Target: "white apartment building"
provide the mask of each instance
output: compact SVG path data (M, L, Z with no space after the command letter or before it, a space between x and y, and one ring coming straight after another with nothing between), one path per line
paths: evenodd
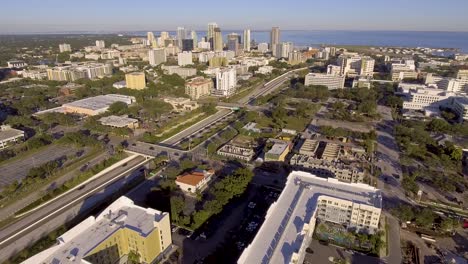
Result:
M250 51L251 47L251 33L250 29L245 29L243 33L243 47L244 51Z
M360 74L362 76L373 76L374 71L375 61L373 58L369 57L363 57L361 61Z
M332 75L338 76L341 75L341 67L336 65L328 65L327 68L327 74Z
M209 50L211 49L211 45L210 42L202 41L197 44L198 49L205 50Z
M277 58L288 58L290 51L291 53L294 49L294 44L291 42L285 42L277 44L275 46L276 51L274 55Z
M468 121L468 98L466 97L453 97L450 104L451 106L451 108L459 117L460 122L462 120Z
M16 60L14 61L8 61L7 64L8 68L22 68L27 66L28 64L23 61Z
M313 85L322 85L328 87L329 90L340 89L344 88L345 78L344 76L339 76L327 74L317 73L310 73L305 76L305 81L304 85L306 86Z
M62 43L64 44L59 44L59 49L60 53L67 52L71 52L72 50L71 51L71 46L70 44Z
M303 263L306 249L310 244L318 220L343 225L352 230L374 233L378 230L379 222L382 209L382 195L380 190L365 184L340 182L335 179L329 179L321 178L309 173L298 171L294 171L289 174L286 185L277 201L270 206L266 218L251 244L244 251L236 263L241 264L260 263L281 264L287 263L294 264Z
M181 53L178 53L178 65L180 66L191 65L193 64L192 59L192 52L189 52L185 51Z
M256 75L258 73L265 75L271 74L273 69L273 67L271 66L262 66L261 67L260 66L256 72L255 70Z
M407 71L414 71L416 70L415 61L410 59L408 59L404 60L394 61L391 65L391 70L392 72Z
M347 54L343 54L338 57L337 63L339 67L340 65L340 74L343 75L352 75L354 76L359 74L361 70L362 60L361 56L355 55Z
M423 88L419 87L410 88L400 87L400 88L407 99L403 103L403 109L412 110L423 110L427 109L438 110L440 105L444 105L448 102L446 100L452 96L453 94L445 91L441 89L432 88L428 87Z
M220 71L216 74L216 86L214 92L213 90L213 95L218 96L230 96L234 94L235 93L237 81L236 70L231 68L232 69L224 69Z
M150 49L148 55L149 62L151 66L156 66L160 64L164 63L167 61L166 50L165 48L158 48L156 49Z
M11 145L24 140L25 136L25 135L24 131L12 128L8 125L1 125L0 128L0 150L4 149Z
M103 40L96 40L96 47L100 49L106 48L105 47L105 41Z

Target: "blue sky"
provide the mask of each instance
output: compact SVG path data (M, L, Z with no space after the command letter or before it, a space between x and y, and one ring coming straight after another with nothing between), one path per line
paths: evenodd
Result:
M279 26L283 29L312 30L410 30L433 31L468 31L468 0L300 0L205 0L92 0L23 0L19 1L9 0L0 3L0 33L77 31L162 30L174 30L178 25L204 31L208 22L217 22L223 30L249 28L256 30L268 29L272 26Z

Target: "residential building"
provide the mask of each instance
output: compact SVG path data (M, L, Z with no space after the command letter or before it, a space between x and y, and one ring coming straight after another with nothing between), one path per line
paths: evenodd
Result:
M237 81L236 70L234 69L224 69L222 70L216 74L216 85L215 89L212 93L216 96L230 96L234 94L236 90Z
M210 42L206 42L202 41L198 43L198 49L205 50L209 50L211 49L211 45Z
M211 91L214 87L214 82L210 79L206 79L202 77L197 77L187 82L185 88L185 93L193 100L197 100L201 97L209 95Z
M104 63L93 63L88 62L84 63L77 63L69 65L63 66L55 66L57 67L47 69L47 76L49 80L62 81L74 81L81 78L94 79L112 75L113 68L112 64Z
M100 49L104 49L105 47L105 41L103 40L96 40L96 47Z
M355 76L359 74L360 75L362 63L363 65L362 59L359 55L353 54L343 54L338 57L337 63L341 70L340 69L340 74L346 76Z
M453 94L447 92L443 90L430 87L406 86L400 85L401 94L405 96L405 99L403 103L403 110L429 110L438 112L439 107L447 104L447 101Z
M126 81L118 81L120 82L113 83L113 87L117 89L127 88L126 87Z
M217 150L217 154L225 157L232 158L249 162L254 158L255 154L255 149L256 145L252 139L245 136L239 135L227 143Z
M321 178L309 173L298 171L293 171L289 175L284 189L276 202L271 205L260 228L252 242L244 250L237 262L239 264L262 263L269 263L273 264L286 263L292 264L304 262L304 257L311 242L314 231L319 222L330 222L341 225L352 230L374 233L378 230L379 222L382 209L382 195L380 190L365 184L340 182L335 179L327 178Z
M136 255L137 262L147 264L161 261L163 254L170 250L172 242L170 217L168 213L159 211L149 208L145 208L135 205L133 201L123 195L96 217L92 215L56 239L58 243L23 262L26 264L53 263L121 263L131 254Z
M194 76L197 74L197 70L194 68L183 68L179 66L161 66L162 70L169 75L176 74L182 77L183 78L187 78L193 76Z
M85 86L81 84L71 83L67 83L67 84L60 87L59 88L59 95L62 96L70 96L75 94L77 90L85 87Z
M1 125L0 128L0 150L2 150L13 144L17 143L24 140L25 135L24 131L12 128L8 125Z
M360 75L363 76L373 76L374 71L375 61L373 58L369 57L363 57L361 60Z
M211 67L220 67L227 66L228 64L228 59L225 57L213 57L209 59L208 64Z
M265 153L265 156L264 161L266 162L270 162L285 161L286 155L290 152L291 148L291 143L287 141L280 140L274 139L269 139L267 143L268 144L272 144L271 148Z
M38 80L46 79L47 77L47 69L38 69L36 70L23 70L22 76L25 78L28 78Z
M282 42L284 43L279 43L275 44L276 52L274 52L274 56L277 58L288 58L290 53L294 50L294 46L292 42Z
M344 76L327 74L315 73L310 73L305 76L305 86L314 85L321 85L325 86L330 90L340 89L344 88L345 78Z
M393 72L392 70L392 81L396 82L398 81L402 81L406 79L417 79L419 75L418 72L414 71L399 71Z
M192 52L190 51L185 51L181 53L178 53L178 65L181 66L191 65L193 64L192 59Z
M459 69L457 73L457 79L468 79L468 69Z
M131 72L133 73L128 73L125 75L126 79L126 87L129 89L133 89L140 90L146 88L146 82L145 73L143 72Z
M273 52L273 56L277 57L276 52L276 45L280 43L280 31L279 27L273 27L270 34L270 50L274 51Z
M239 35L235 33L230 33L232 34L228 34L227 39L227 44L228 50L234 51L236 55L237 54L239 53L240 43L239 41L240 35Z
M150 49L149 52L148 56L150 65L152 66L156 66L167 61L166 53L166 49L164 48L159 48L157 49Z
M197 31L192 30L190 34L191 35L192 43L193 43L192 48L193 50L196 46L197 48L198 40L198 36L196 32Z
M103 125L112 127L117 128L126 128L135 129L139 127L139 123L137 119L131 118L130 118L126 115L121 116L109 115L111 116L106 116L99 119L98 121Z
M181 190L185 192L194 194L198 192L203 192L204 189L206 189L214 174L214 170L203 170L197 169L191 172L187 172L181 175L177 176L175 183Z
M147 45L153 46L153 43L157 42L156 41L156 39L153 32L147 32Z
M255 71L256 74L260 74L267 75L272 73L273 67L274 66L263 66L259 67L257 71Z
M264 53L268 52L269 48L268 50L268 43L259 43L257 46L257 50L260 52Z
M67 52L71 52L72 50L71 51L71 46L70 44L62 43L64 44L59 44L59 49L60 53Z
M451 98L450 107L457 115L460 121L465 120L463 121L468 121L468 99L465 95L464 97L457 97Z
M327 74L329 75L340 76L341 74L341 67L336 65L331 65L331 64L327 66Z
M223 40L221 30L219 27L216 27L214 30L213 43L213 47L214 51L222 51L223 49Z
M244 51L250 51L251 47L251 33L250 29L245 29L243 33L243 38L244 36L243 43L243 47Z
M296 50L293 50L295 51L289 52L288 57L288 64L294 65L299 64L304 62L302 55L302 53Z

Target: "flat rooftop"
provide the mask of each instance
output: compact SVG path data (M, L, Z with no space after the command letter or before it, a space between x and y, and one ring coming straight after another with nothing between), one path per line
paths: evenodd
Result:
M320 178L310 173L299 171L294 171L289 174L287 182L285 187L277 201L268 210L265 221L252 242L244 251L238 261L239 264L262 263L269 263L280 264L289 263L294 252L298 251L302 244L304 236L301 232L305 224L309 223L317 207L318 198L321 196L333 197L379 208L382 208L382 196L380 190L366 184L354 183L346 183L330 178Z
M118 95L114 94L109 94L107 95L101 95L93 97L83 99L79 100L69 103L63 105L63 106L83 108L93 110L98 110L103 109L108 107L112 104L116 102L123 102L129 104L133 103L135 101L135 97L131 96Z
M122 196L108 207L96 219L92 216L88 218L58 238L59 244L40 253L25 261L24 264L51 263L82 263L82 259L98 245L114 233L123 228L129 228L144 235L150 233L154 228L154 222L158 222L164 217L169 215L149 208L147 209L134 205L133 201L126 197Z
M12 128L5 128L0 130L0 141L8 140L14 138L22 136L24 136L24 132L20 130Z
M98 120L101 124L110 126L119 127L125 127L131 124L138 122L138 120L133 118L130 118L126 116L118 116L113 115L109 116L103 117Z

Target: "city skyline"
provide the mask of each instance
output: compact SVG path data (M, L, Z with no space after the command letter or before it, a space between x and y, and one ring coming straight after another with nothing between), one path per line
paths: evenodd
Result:
M398 0L387 3L376 3L369 0L360 0L358 5L351 6L344 0L338 0L334 5L346 7L326 12L329 7L325 2L294 0L288 3L290 7L298 6L294 10L294 15L285 15L281 5L270 5L265 9L266 0L253 3L242 0L235 3L225 3L221 8L216 2L209 0L202 4L198 4L186 1L182 1L180 5L174 6L141 0L134 1L131 6L121 0L92 2L87 0L76 3L69 2L65 4L55 0L37 2L30 0L24 0L21 5L11 2L3 3L2 9L9 11L0 18L0 34L25 33L44 33L86 31L98 32L103 31L113 31L176 30L179 25L197 30L205 30L209 22L216 21L223 30L237 30L248 28L255 30L267 30L274 26L278 26L283 30L381 30L428 31L468 31L468 22L463 12L468 9L468 2L460 0L450 0L442 2L417 0L409 2ZM417 12L422 3L426 6L423 12ZM74 12L63 12L64 8ZM177 13L177 18L172 15Z

